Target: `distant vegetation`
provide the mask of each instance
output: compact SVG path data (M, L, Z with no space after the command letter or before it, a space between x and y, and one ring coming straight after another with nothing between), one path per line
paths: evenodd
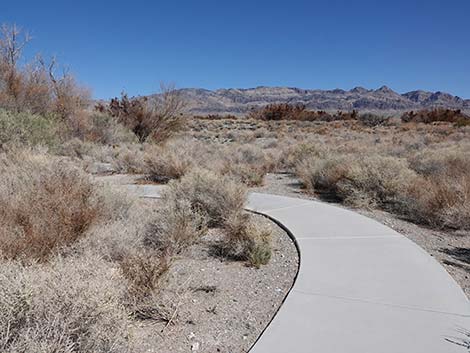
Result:
M348 112L339 111L334 113L323 111L315 111L307 110L304 105L278 104L271 104L262 108L251 111L248 115L247 118L269 121L291 120L302 121L324 121L353 120L361 122L365 125L372 126L383 124L389 120L390 116L384 116L371 113L359 113L355 110ZM415 111L406 112L401 115L401 121L406 122L425 123L427 124L435 122L449 122L454 123L460 126L470 124L470 116L466 115L460 110L455 110L440 108Z

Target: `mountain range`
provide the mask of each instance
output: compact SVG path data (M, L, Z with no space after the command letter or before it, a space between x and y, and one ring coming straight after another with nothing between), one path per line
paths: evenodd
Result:
M187 88L178 90L187 104L188 112L198 115L217 114L225 114L242 115L253 109L269 104L278 103L303 104L307 109L333 111L339 110L348 111L354 110L366 112L391 113L395 112L440 107L452 109L460 109L470 113L470 99L465 99L443 92L432 92L420 90L411 91L403 94L397 93L385 85L375 90L361 87L356 87L350 90L335 89L331 90L305 89L286 87L261 87L242 89L225 89L211 90L196 88Z

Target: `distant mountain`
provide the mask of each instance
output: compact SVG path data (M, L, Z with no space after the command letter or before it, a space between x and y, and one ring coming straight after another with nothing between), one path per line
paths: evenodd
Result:
M470 112L470 99L465 99L442 92L413 91L402 94L396 92L386 86L374 90L356 87L348 91L340 89L330 90L310 90L286 87L260 87L245 89L226 89L212 90L189 88L179 90L188 105L188 109L190 113L203 115L208 114L227 114L242 115L254 108L258 108L267 104L278 103L304 104L310 110L343 110L348 111L352 110L388 113L400 111L439 107L454 109L459 109Z

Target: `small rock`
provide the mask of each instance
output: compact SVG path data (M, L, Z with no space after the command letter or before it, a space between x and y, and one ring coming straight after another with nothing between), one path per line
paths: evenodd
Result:
M200 347L200 343L198 342L194 342L196 343L192 344L191 349L193 351L198 351Z

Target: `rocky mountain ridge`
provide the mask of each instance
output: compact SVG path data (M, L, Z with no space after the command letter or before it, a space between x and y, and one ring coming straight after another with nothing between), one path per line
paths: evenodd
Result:
M189 88L179 89L180 93L187 103L187 108L190 113L202 115L211 114L227 114L242 115L253 109L269 104L276 103L304 104L309 110L319 110L334 111L338 110L349 111L354 109L363 112L368 111L382 113L389 113L438 107L453 109L460 109L470 113L470 99L465 99L443 92L432 92L420 90L411 91L403 94L397 93L385 85L375 90L361 87L356 87L350 90L336 89L332 90L304 89L289 87L262 87L243 89L226 89L210 90L198 88Z

